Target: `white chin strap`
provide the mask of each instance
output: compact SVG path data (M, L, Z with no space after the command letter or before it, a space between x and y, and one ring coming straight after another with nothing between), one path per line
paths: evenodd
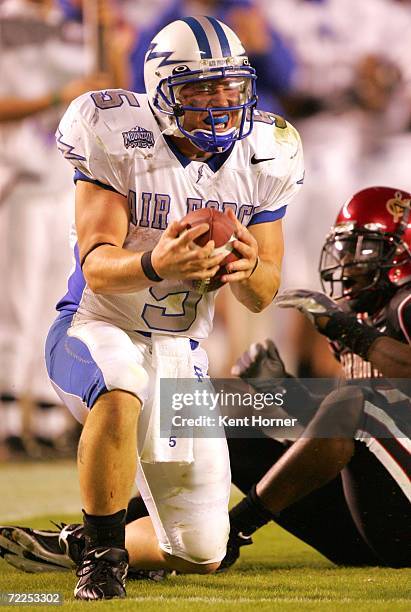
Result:
M161 133L166 136L170 136L183 137L183 135L177 127L170 126L166 128L161 132Z
M155 112L156 119L160 126L162 135L169 136L183 137L183 135L178 128L175 120L172 116L168 116L164 114L159 112Z

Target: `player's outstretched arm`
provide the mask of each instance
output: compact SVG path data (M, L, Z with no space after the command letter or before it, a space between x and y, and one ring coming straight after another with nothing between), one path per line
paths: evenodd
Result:
M229 274L222 276L223 282L228 282L235 297L252 312L260 312L271 303L278 290L280 279L281 264L283 255L283 243L282 224L280 220L269 223L264 223L253 226L249 230L238 221L230 208L228 214L236 224L236 233L237 239L234 243L234 248L241 253L242 258L227 265Z
M92 183L78 180L76 190L76 224L79 246L80 259L85 279L93 292L104 294L129 293L145 289L164 279L201 280L214 276L225 254L210 257L214 247L214 242L210 241L202 248L193 248L193 241L208 229L208 224L202 224L182 234L183 224L174 221L165 231L148 258L150 269L147 268L147 254L142 264L144 252L134 252L123 248L129 225L129 212L126 198L120 194L104 189Z
M276 305L286 308L293 307L299 310L310 319L320 333L332 340L336 340L368 361L386 377L404 379L411 378L411 347L381 333L375 328L359 322L354 314L345 312L338 304L321 292L302 290L285 290L276 300Z

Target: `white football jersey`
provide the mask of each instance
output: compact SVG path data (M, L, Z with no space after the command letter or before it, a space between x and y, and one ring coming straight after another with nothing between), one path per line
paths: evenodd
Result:
M296 130L282 119L269 113L257 112L253 131L249 137L236 143L229 151L215 155L205 162L188 160L162 134L148 103L146 95L119 90L86 93L73 102L62 119L57 134L58 148L76 169L77 179L95 182L127 197L130 211L130 224L124 247L132 251L152 250L170 222L181 219L187 212L202 207L212 207L223 211L230 207L244 225L275 221L283 216L287 205L302 184L303 164L300 139ZM76 313L74 323L91 319L108 321L126 330L183 335L198 341L207 337L211 329L214 309L214 292L203 295L194 290L191 282L164 280L148 289L129 294L97 295L87 286L79 265L78 249L75 245L76 267L69 281L69 290L57 309Z

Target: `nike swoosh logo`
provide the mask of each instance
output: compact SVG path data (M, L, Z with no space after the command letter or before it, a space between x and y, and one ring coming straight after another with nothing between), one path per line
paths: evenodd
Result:
M240 539L246 540L250 540L251 538L251 536L249 535L242 534L244 533L240 531L241 532L237 532L239 533L237 534Z
M95 552L94 556L96 559L101 557L108 553L110 550L111 549L107 549L100 552Z
M256 164L263 162L268 161L275 159L275 157L271 158L256 158L254 154L251 159L251 164L255 165Z

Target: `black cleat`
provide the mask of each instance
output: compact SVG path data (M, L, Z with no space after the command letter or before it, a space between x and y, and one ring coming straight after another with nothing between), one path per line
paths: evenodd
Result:
M128 568L128 554L126 550L119 548L96 547L88 551L83 557L76 572L79 579L74 591L75 598L83 600L94 600L118 598L126 598L125 582Z
M240 555L240 548L243 546L247 546L252 544L253 542L251 535L246 535L241 532L236 530L232 527L230 531L229 538L227 544L226 554L219 567L217 571L220 572L226 571L228 569L237 561Z
M66 568L57 565L53 562L49 562L31 553L29 549L19 543L20 535L24 535L22 539L26 539L31 547L32 530L28 528L16 527L2 527L0 529L0 557L12 566L25 572L36 573L47 571L61 570L66 572Z
M84 546L84 537L78 532L82 529L80 525L71 525L64 528L71 528L73 541L68 549L74 554L67 554L61 550L59 540L61 531L51 530L38 530L24 527L12 526L0 526L0 554L7 562L21 570L34 573L48 571L72 569L79 560ZM82 540L80 553L74 541L78 543L79 535Z
M37 530L25 527L11 526L0 526L0 558L19 570L30 573L38 573L54 571L67 571L74 568L80 563L85 545L85 539L83 533L83 525L79 524L57 525L60 530ZM164 569L152 570L136 569L130 568L128 575L129 580L148 580L156 582L164 580L170 572Z

